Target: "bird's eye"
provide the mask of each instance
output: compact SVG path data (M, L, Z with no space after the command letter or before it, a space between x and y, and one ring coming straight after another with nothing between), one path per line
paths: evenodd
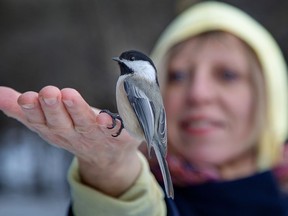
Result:
M134 61L135 59L134 55L133 57L132 55L130 58L131 61Z

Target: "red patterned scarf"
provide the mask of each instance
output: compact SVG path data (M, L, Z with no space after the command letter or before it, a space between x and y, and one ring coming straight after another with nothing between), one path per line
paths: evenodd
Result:
M220 181L221 179L219 175L216 170L211 169L203 170L198 169L188 162L181 158L170 155L168 155L167 160L172 179L174 185L183 186L199 184L207 182L216 181ZM272 170L282 189L288 192L288 144L286 144L283 153L283 159L281 163L274 168ZM163 182L162 175L157 161L154 156L148 160L151 168L152 173L154 174L156 178L159 182Z

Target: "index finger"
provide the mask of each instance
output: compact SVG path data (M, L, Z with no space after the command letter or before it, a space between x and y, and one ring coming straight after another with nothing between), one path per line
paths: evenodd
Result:
M19 97L21 94L15 90L11 88L2 86L0 86L0 96L1 94L0 101L0 110L1 110L8 116L16 119L23 123L25 123L25 117L23 112L17 101Z

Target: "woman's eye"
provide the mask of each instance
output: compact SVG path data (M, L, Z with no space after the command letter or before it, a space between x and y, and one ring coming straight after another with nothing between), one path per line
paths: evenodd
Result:
M225 70L222 70L220 75L222 80L227 81L233 81L239 78L239 74L235 71L227 69L223 69Z
M171 71L168 76L168 82L171 83L183 82L183 81L187 80L188 76L188 73L183 71Z

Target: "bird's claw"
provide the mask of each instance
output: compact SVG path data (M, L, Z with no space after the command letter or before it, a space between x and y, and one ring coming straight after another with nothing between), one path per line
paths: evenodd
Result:
M112 126L110 127L106 127L109 129L111 129L115 128L116 124L116 119L118 119L121 123L120 129L118 130L116 134L112 134L111 136L113 137L117 137L121 134L123 127L124 129L124 124L122 118L118 115L120 114L114 113L113 113L110 111L106 109L102 110L101 109L100 113L107 113L112 119Z

